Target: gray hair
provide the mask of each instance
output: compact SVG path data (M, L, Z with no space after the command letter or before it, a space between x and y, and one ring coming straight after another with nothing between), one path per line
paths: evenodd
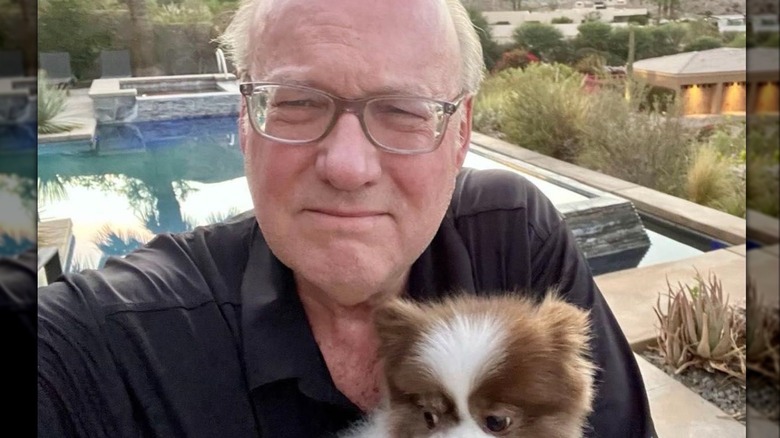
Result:
M273 0L241 0L240 5L226 30L217 40L224 50L227 56L235 66L239 76L248 71L250 58L250 31L255 32L261 29L264 23L256 21L257 17L265 16L271 8ZM484 77L485 67L481 43L467 11L459 0L436 0L445 4L453 23L459 43L461 55L461 84L462 90L469 94L476 94Z

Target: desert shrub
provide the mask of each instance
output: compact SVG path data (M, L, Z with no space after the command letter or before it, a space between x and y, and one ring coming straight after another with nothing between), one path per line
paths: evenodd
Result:
M572 19L564 16L560 16L562 17L556 17L551 20L551 24L569 24L574 22Z
M582 149L576 161L580 165L647 187L677 196L682 195L693 133L678 116L680 110L675 106L665 113L657 112L638 112L638 106L643 101L647 88L635 83L631 88L633 97L627 100L622 92L615 90L605 90L592 96L591 109L584 124Z
M696 203L725 211L738 216L744 216L744 182L736 173L730 160L710 144L703 144L696 149L690 166L687 172L686 185L687 199Z
M581 87L583 76L571 68L564 65L556 64L552 65L535 63L527 67L524 71L514 70L508 79L500 126L509 141L521 146L553 157L571 161L579 154L581 138L588 111L588 99Z
M532 62L537 59L536 57L525 50L517 48L502 53L501 57L494 65L492 71L495 73L511 68L524 68Z
M743 320L743 326L746 348L746 360L748 370L756 372L769 379L776 384L780 384L780 317L776 308L757 294L755 281L748 274L746 294L746 308Z
M777 121L770 118L764 118L753 120L747 130L747 150L749 151L746 155L747 179L747 207L770 216L777 218L780 212L780 201L778 191L778 176L780 172L780 154L776 138L779 130Z
M696 51L700 51L718 48L722 47L723 45L722 41L719 38L710 36L701 36L691 42L685 46L684 50L685 52Z
M552 25L533 22L525 22L516 28L513 33L513 38L520 47L537 55L543 60L549 62L566 62L570 56L571 49L565 40L563 33Z
M182 23L189 24L206 22L210 22L212 18L212 13L208 6L202 3L191 1L186 1L182 3L174 3L164 4L158 7L152 8L151 12L152 18L155 23L171 24L176 23Z
M746 368L743 321L737 315L735 308L728 303L728 297L723 295L722 282L712 273L706 281L698 272L693 286L680 283L675 287L668 283L668 292L666 305L662 307L660 294L654 310L660 326L657 339L659 351L665 362L679 373L691 366L697 366L710 370L718 370L745 381Z
M633 15L628 17L628 23L635 24L642 26L644 26L648 24L649 20L649 16L647 15Z
M609 24L598 21L582 23L577 27L578 33L572 42L577 49L581 49L585 48L595 50L601 52L608 52L609 39L612 33L613 27Z
M739 34L729 41L726 44L727 47L742 48L746 48L747 46L747 37L745 33L739 33Z
M522 70L518 69L506 69L497 74L488 77L483 83L475 99L473 113L473 128L477 131L494 136L503 138L502 126L501 122L505 114L505 105L513 80L512 75L522 74Z

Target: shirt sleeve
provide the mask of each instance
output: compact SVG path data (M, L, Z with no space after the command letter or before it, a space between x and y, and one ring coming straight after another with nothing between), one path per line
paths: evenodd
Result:
M645 389L641 374L632 351L613 314L596 284L587 263L578 247L572 234L564 222L560 221L535 253L531 262L534 275L531 281L535 290L543 290L552 286L557 286L562 295L570 302L590 311L593 334L591 346L591 354L598 368L596 376L596 398L593 412L589 419L590 430L586 436L599 438L652 437L656 436Z
M131 420L132 410L120 377L105 339L99 318L92 308L89 298L95 291L67 280L49 285L41 290L38 319L38 437L123 437L140 435Z

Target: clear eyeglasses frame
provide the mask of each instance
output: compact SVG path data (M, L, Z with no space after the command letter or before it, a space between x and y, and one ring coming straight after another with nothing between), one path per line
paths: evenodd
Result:
M365 135L374 146L389 153L411 155L432 152L441 145L450 117L455 113L466 96L464 92L451 102L406 95L385 95L356 99L344 99L312 87L269 82L241 82L239 86L240 93L244 96L251 125L258 134L276 142L294 145L308 144L320 141L329 135L343 113L351 113L356 116Z

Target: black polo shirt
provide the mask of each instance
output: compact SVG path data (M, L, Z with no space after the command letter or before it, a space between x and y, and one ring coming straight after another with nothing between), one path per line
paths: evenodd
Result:
M227 222L176 235L159 235L145 247L123 258L112 258L103 269L70 276L39 291L39 437L274 437L305 438L328 436L361 417L361 411L335 388L312 334L294 286L292 272L271 254L251 212ZM641 375L627 342L597 287L572 235L550 202L529 182L509 172L464 170L459 176L452 204L435 238L412 267L407 293L422 301L459 288L479 295L512 288L536 295L557 283L570 301L591 310L594 329L593 355L600 369L590 437L649 437L653 428Z

